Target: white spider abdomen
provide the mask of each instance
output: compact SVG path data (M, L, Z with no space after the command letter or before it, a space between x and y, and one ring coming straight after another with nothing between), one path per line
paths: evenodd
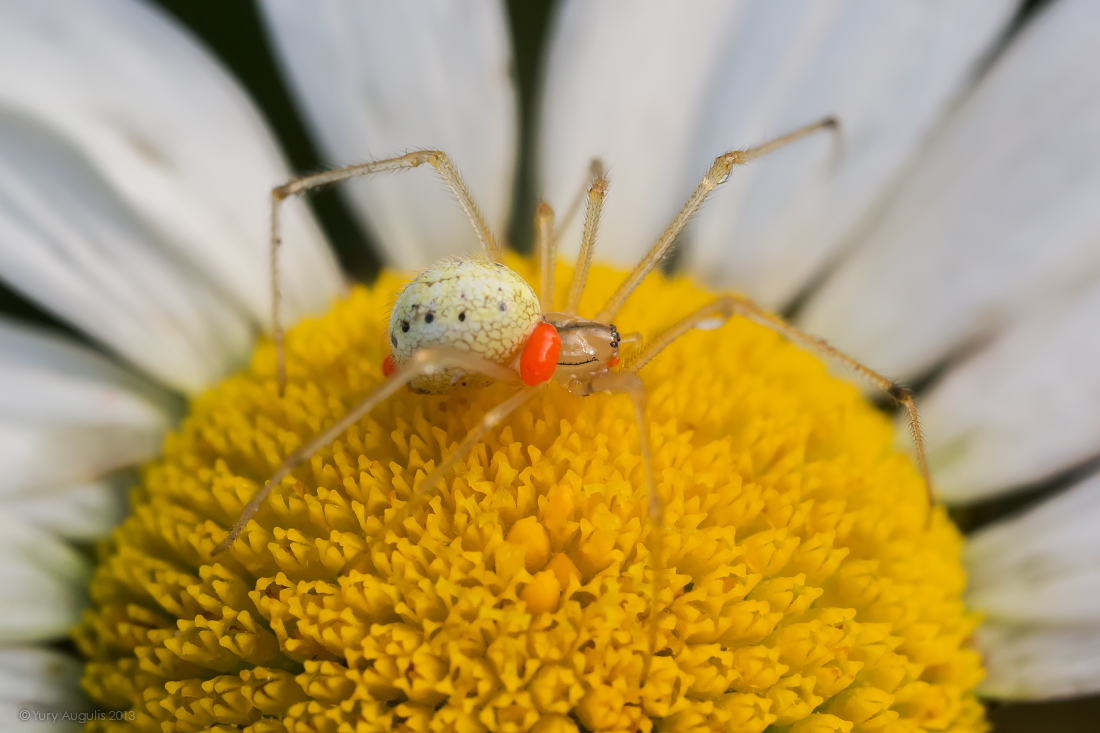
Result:
M483 260L464 260L440 264L425 271L408 284L397 298L390 317L390 344L396 364L402 365L416 352L428 347L448 347L473 353L503 366L510 366L541 317L538 299L530 285L511 269L502 264ZM466 375L456 369L445 373L421 376L409 383L415 391L435 393L447 392L461 386L485 385L489 380L480 376Z

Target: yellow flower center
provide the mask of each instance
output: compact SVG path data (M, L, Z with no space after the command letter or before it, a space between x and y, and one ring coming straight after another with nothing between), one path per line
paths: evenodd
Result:
M215 545L282 458L343 414L381 382L387 312L400 281L385 274L373 288L357 287L324 317L302 323L287 336L290 388L277 397L272 346L261 345L248 368L202 395L132 494L133 514L104 546L77 642L88 659L83 686L100 705L135 711L131 728L152 731L346 732L399 730L451 732L698 731L982 731L987 727L972 689L981 676L979 659L965 644L976 622L961 602L960 537L940 509L929 519L924 487L908 459L893 449L891 423L814 358L767 330L737 318L719 330L691 332L644 369L655 469L666 512L656 654L650 655L651 585L645 484L630 401L620 394L576 398L554 384L495 430L400 526L395 522L418 479L454 447L485 411L511 394L504 384L442 397L400 393L281 483L229 552L211 557ZM658 333L710 297L687 281L652 276L615 319L620 332ZM581 313L594 313L619 282L621 272L594 267ZM528 262L511 263L528 278Z

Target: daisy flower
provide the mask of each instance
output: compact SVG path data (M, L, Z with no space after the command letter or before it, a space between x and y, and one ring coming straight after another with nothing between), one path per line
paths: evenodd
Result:
M1022 22L1014 1L637 4L561 2L553 13L532 128L521 128L506 8L493 0L399 4L265 0L258 4L284 74L325 157L333 166L425 148L444 149L458 165L495 233L530 219L516 170L534 170L534 190L560 214L564 285L582 224L566 216L596 156L611 176L595 269L580 312L592 314L672 218L714 156L833 114L843 120L841 139L810 138L736 171L683 233L677 264L687 277L651 277L622 311L621 326L653 336L720 288L742 291L885 373L918 382L934 482L942 502L961 506L1059 479L1060 494L962 540L941 509L929 512L917 471L894 447L890 421L805 352L744 320L684 338L643 372L668 528L655 612L643 483L629 402L609 395L578 400L550 390L463 459L427 507L392 527L417 478L508 393L500 385L444 399L400 393L285 481L227 554L210 552L279 460L380 383L389 308L402 277L388 270L372 286L348 285L306 205L288 202L281 259L290 386L278 397L268 319L267 192L292 176L258 110L206 49L161 11L137 0L3 0L0 4L0 279L71 330L61 333L5 317L0 323L3 489L0 626L0 715L31 730L66 730L90 714L92 729L218 731L428 729L530 731L709 729L728 731L984 730L979 694L1000 700L1045 699L1100 692L1099 483L1087 474L1100 441L1100 420L1088 397L1100 394L1100 354L1087 334L1100 311L1100 215L1091 203L1100 184L1099 11L1087 0L1056 0ZM438 180L416 173L355 181L341 190L389 265L406 272L476 248L476 238ZM508 264L531 280L535 266L517 254Z

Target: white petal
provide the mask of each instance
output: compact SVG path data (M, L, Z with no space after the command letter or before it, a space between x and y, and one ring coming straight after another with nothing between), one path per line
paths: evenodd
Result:
M86 709L86 701L78 688L82 667L76 658L52 649L26 646L0 646L0 720L20 722L7 724L4 728L23 733L49 733L80 730L77 723L61 720L65 712L78 713ZM30 718L25 723L20 715L21 711L28 711ZM57 717L51 717L50 713L57 713Z
M265 325L269 319L268 224L269 190L290 177L269 130L240 88L199 43L151 5L133 0L59 0L29 3L17 0L0 1L0 104L51 128L115 190L119 198L179 261L188 263ZM337 268L314 222L299 205L285 214L284 285L288 319L324 306L340 286Z
M993 623L981 626L976 632L976 641L982 653L987 676L976 690L984 697L1014 700L1046 700L1084 696L1100 692L1100 625L1059 627L1023 627Z
M569 0L559 7L550 38L538 132L538 168L540 195L554 208L559 220L562 254L575 254L579 247L582 215L574 216L568 228L563 220L571 204L588 180L590 160L600 158L608 172L610 188L602 213L598 257L632 265L667 225L688 193L683 189L683 172L690 166L691 134L697 122L714 69L735 29L742 4L714 0L681 4L652 0L622 3Z
M965 552L965 559L970 575L969 601L991 619L1004 622L1065 623L1100 622L1100 593L1085 590L1100 583L1100 519L1100 474L1069 489L1019 517L1001 522L976 533L971 537ZM1074 582L1080 591L1073 596Z
M105 536L124 519L128 512L127 493L137 481L130 473L124 472L123 477L114 477L54 490L38 492L0 501L0 511L12 517L32 523L66 539L81 542L88 542Z
M997 697L1044 698L1100 692L1100 531L1100 474L1084 481L1023 515L979 531L970 540L963 556L970 575L969 604L986 616L988 622L979 630L978 639L989 673L981 691Z
M946 501L964 501L984 497L1005 488L1040 480L1100 453L1100 340L1091 337L1100 321L1100 282L1072 301L1036 310L1002 334L990 345L955 367L922 399L921 406L930 462L938 491Z
M772 308L786 304L849 238L910 159L1012 17L1016 0L983 0L979 2L908 0L883 3L876 0L827 1L749 3L735 34L730 37L693 142L691 177L698 176L718 153L764 140L833 114L841 121L840 147L827 133L735 171L693 224L687 263L692 272L716 286L738 288Z
M924 371L976 336L993 331L1039 302L1082 287L1100 274L1100 143L1100 67L1095 60L1100 41L1100 6L1088 0L1066 0L1048 5L1020 34L938 136L865 243L810 302L803 323L810 330L831 338L837 346L896 377Z
M985 0L979 3L923 2L879 3L869 0L847 2L632 4L627 12L618 3L566 3L554 35L542 118L540 171L545 196L561 215L583 182L589 158L600 157L611 170L611 191L605 204L600 255L631 264L660 234L716 155L735 147L746 147L834 113L843 121L844 149L838 166L828 134L738 170L691 225L686 252L691 271L715 286L735 286L774 306L788 299L845 239L904 163L1012 14L1014 0ZM575 251L579 239L579 216L564 234L563 250Z
M245 356L252 334L247 316L165 248L164 240L133 216L111 188L76 150L47 128L0 111L0 275L16 289L95 338L158 379L177 388L193 392L238 365Z
M330 165L339 166L430 148L444 150L463 174L490 227L502 237L509 212L516 147L516 102L511 73L511 60L504 8L499 0L434 1L413 3L271 0L263 0L262 10L286 74ZM422 268L439 256L475 250L478 242L453 199L429 169L345 184L356 209L392 262L402 268Z
M6 515L0 515L0 586L5 590L0 596L0 643L20 642L64 638L78 619L86 600L85 593L90 574L88 562L66 543L50 533Z
M34 500L42 491L64 489L153 456L159 451L163 433L171 423L173 401L92 351L55 336L6 320L0 320L0 502ZM91 524L99 521L89 516Z

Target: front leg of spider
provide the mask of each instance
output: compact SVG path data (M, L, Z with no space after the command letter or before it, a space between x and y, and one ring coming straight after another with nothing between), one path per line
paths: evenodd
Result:
M695 328L708 329L737 315L767 328L823 358L838 362L891 397L905 409L914 444L918 465L928 496L930 507L935 501L924 446L923 434L918 413L910 391L828 344L825 340L807 333L768 312L749 299L741 296L725 295L699 308L650 342L636 357L629 368L636 373L678 338ZM929 513L928 522L933 516Z

